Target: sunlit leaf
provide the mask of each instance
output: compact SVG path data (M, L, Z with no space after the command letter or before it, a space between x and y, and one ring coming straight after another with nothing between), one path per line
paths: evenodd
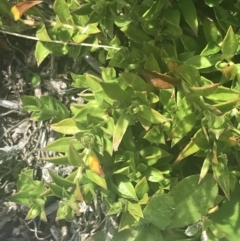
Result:
M175 212L169 227L173 228L182 227L187 226L185 225L191 224L200 220L202 216L207 214L209 208L211 208L214 204L215 199L218 193L218 188L216 183L211 175L206 175L200 184L198 185L199 175L193 175L185 178L181 181L170 191L170 195L173 195L175 202Z

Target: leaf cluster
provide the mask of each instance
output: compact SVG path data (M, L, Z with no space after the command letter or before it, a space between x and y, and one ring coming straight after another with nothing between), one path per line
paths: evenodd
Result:
M90 202L96 197L98 189L109 208L108 215L121 213L119 229L113 240L126 240L130 237L134 240L197 240L206 233L211 240L236 240L239 232L232 228L239 222L237 204L239 168L239 107L240 103L239 88L240 75L239 54L239 3L234 1L206 0L159 1L155 0L138 1L134 0L117 1L75 1L55 0L53 7L55 20L34 19L38 14L32 13L37 40L35 55L39 66L48 55L68 55L75 60L93 50L99 62L105 66L100 77L89 74L71 74L74 88L89 88L78 95L85 100L83 104L72 104L69 112L65 106L54 99L49 97L34 98L26 96L22 98L24 110L32 111L32 117L38 120L54 119L51 128L63 136L47 146L45 150L62 152L62 156L44 160L61 165L71 165L75 167L74 172L69 176L64 178L50 171L53 182L44 184L34 181L29 170L22 173L19 180L19 192L11 199L31 207L28 217L32 218L38 215L44 217L43 205L47 196L52 195L62 199L56 219L71 220L74 214L79 215L77 202L82 201ZM9 30L14 26L19 32L26 22L20 20L9 25L5 23L10 11L5 6L0 12L3 16L0 28ZM26 173L32 184L23 184L22 180ZM44 15L40 5L33 8ZM235 211L227 214L227 208ZM228 220L222 223L222 219Z

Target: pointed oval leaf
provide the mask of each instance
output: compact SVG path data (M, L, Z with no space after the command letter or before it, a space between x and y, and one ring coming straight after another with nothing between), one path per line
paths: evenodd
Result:
M186 134L192 130L195 125L197 121L196 117L196 113L194 112L193 112L189 114L183 117L183 118L176 122L169 135L171 137L169 138L174 138L182 136Z
M72 18L71 16L69 7L65 0L57 0L55 1L54 2L53 9L56 14L64 24L65 23L72 24L73 23Z
M186 82L190 84L190 86L195 86L195 83L197 83L201 82L200 74L197 68L191 65L187 64L182 64L184 65L179 65L174 68L174 73L175 73L182 77Z
M78 150L83 149L83 147L79 141L78 140L71 137L62 137L64 138L60 138L53 142L47 145L44 149L44 150L60 152L68 152L69 144L71 142L75 149Z
M138 91L142 91L149 90L149 87L147 83L139 76L133 73L129 72L130 73L122 73L121 76L123 79L128 85L129 86L133 88L133 90Z
M151 223L152 224L161 230L164 230L170 223L175 212L175 203L174 199L171 195L165 194L155 193L157 194L154 194L145 208L143 212L145 218L147 223Z
M51 52L51 50L45 46L43 42L39 41L38 41L36 45L35 53L35 57L38 65L39 66L42 62Z
M58 156L56 157L42 158L44 161L60 165L69 165L68 158L68 156Z
M33 204L29 211L28 212L28 213L25 219L27 220L32 219L33 219L39 215L41 211L41 209L38 205L34 204Z
M113 137L113 147L114 151L117 151L120 144L126 131L130 121L130 115L124 112L123 112L119 118L114 128Z
M158 160L162 158L167 156L171 156L171 154L166 151L165 150L155 146L149 146L142 148L139 153L147 162L148 166L154 165Z
M232 89L221 86L219 86L214 94L210 95L209 94L206 98L213 101L219 102L223 102L239 98L240 94L239 95L239 91Z
M231 197L230 201L225 198L218 211L213 213L214 214L210 214L210 219L217 228L222 231L225 237L222 239L229 240L238 240L238 239L240 235L240 229L233 227L238 227L239 219L240 207L239 203L240 189L240 184L238 183L235 188L235 190L231 193ZM230 212L231 209L231 214Z
M192 0L182 0L178 1L179 6L181 10L186 21L191 28L197 37L198 31L198 20L196 12L196 9L194 4Z
M203 163L200 174L199 178L199 182L197 183L200 183L204 178L208 172L210 167L211 167L211 161L210 157L213 156L208 154L204 161L203 162Z
M118 84L112 83L101 83L101 85L106 95L110 98L114 100L125 100L129 101L131 98L124 90L120 88Z
M49 169L48 171L52 179L55 183L57 185L60 187L68 188L73 186L76 185L72 182L71 182L68 180L58 175L51 170Z
M118 192L122 197L131 199L136 200L138 200L137 197L136 193L132 184L126 177L121 175L117 175L116 178L115 182L117 189Z
M178 164L180 161L189 156L197 152L197 150L198 152L200 148L194 143L195 142L191 140L185 147L181 152L174 163L174 164Z
M68 119L65 119L57 123L51 125L51 128L54 130L63 134L67 134L69 135L78 133L80 131L76 124L75 120L71 118L66 118Z
M211 207L213 207L216 198L218 194L218 187L212 175L206 175L200 184L198 185L199 175L193 175L185 178L181 181L171 190L169 194L173 196L175 201L175 213L169 228L176 228L183 227L201 220L202 216L206 215Z
M153 109L148 106L143 105L139 105L139 109L140 109L138 113L137 113L138 115L152 123L163 123L168 122L168 119L162 115L157 111Z
M184 62L186 64L190 64L194 66L198 69L201 69L208 68L212 66L214 66L215 62L211 61L211 59L207 57L199 55L194 55L196 56L191 57Z
M100 176L94 172L88 169L86 169L86 176L93 182L99 186L105 188L103 189L108 189L107 186L105 179L105 178Z
M153 167L149 167L146 172L146 176L148 181L153 182L159 182L164 180L164 176L162 172L159 170Z
M226 155L222 155L218 157L218 163L216 164L212 164L212 168L214 176L215 179L223 191L229 201L230 199L230 175L229 170L227 164L227 157Z
M228 30L224 39L223 38L222 46L222 50L223 56L226 60L230 60L235 54L237 50L238 46L238 41L235 35L231 26L229 26Z
M152 53L148 56L148 57L144 65L144 69L148 70L149 71L155 71L160 72L160 68L156 59Z
M127 209L132 216L133 216L138 222L140 218L143 218L142 208L141 208L140 204L129 202L128 201Z
M146 177L144 177L136 184L135 189L137 195L139 200L141 200L144 196L147 192L148 194L149 188L149 187Z
M82 159L82 158L74 147L75 146L71 143L73 142L70 142L68 152L68 160L70 164L76 167L84 166L85 164Z
M205 37L208 42L212 42L210 41L217 43L218 39L220 36L220 34L215 24L215 22L211 19L207 17L203 22L203 29Z

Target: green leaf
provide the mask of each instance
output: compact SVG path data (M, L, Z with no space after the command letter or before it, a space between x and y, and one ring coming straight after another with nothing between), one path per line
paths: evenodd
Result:
M161 72L160 68L157 61L154 56L153 54L150 54L146 60L145 64L144 65L144 69L151 71L154 71Z
M42 158L44 161L60 165L69 165L68 158L68 156L58 156L56 157Z
M231 17L231 13L224 8L219 5L218 5L214 7L213 6L215 17L219 25L225 33L229 27L229 25L230 25L228 21L223 21L226 19L232 18Z
M68 159L69 163L73 166L78 167L85 165L85 164L82 159L82 156L80 155L79 154L72 143L71 141L69 145L68 155Z
M198 150L199 152L200 147L199 149L198 145L195 144L193 140L191 140L185 147L178 156L175 162L175 164L176 164L185 158L197 152ZM198 133L194 134L197 135L197 134Z
M179 36L182 35L182 30L179 25L180 23L180 14L179 9L167 8L164 12L164 20L166 21L166 25L168 29L169 30L171 35L175 36Z
M106 235L104 231L98 231L92 235L90 235L92 236L88 238L84 241L106 241L107 239Z
M67 134L69 135L78 133L80 131L76 124L76 123L73 118L68 118L66 119L65 119L55 124L53 124L52 123L51 128L54 130L63 134Z
M206 96L214 94L217 90L219 86L219 84L213 84L209 85L200 87L189 87L189 90L193 93L198 96Z
M21 191L15 194L8 198L10 201L22 204L28 206L30 205L29 195L29 191L27 190L25 191Z
M1 0L0 5L0 14L7 18L12 18L11 10L11 6L7 0Z
M145 91L150 89L148 84L139 76L135 74L130 72L131 73L122 73L121 76L123 79L127 84L129 86L133 88L133 90L138 91Z
M225 112L232 111L233 108L240 106L240 98L236 98L238 99L229 100L231 101L226 101L226 102L213 105L212 106L216 108L222 112Z
M101 83L101 85L104 91L108 97L114 100L130 100L131 98L124 90L120 88L118 84L112 83Z
M193 112L185 116L176 122L171 131L169 135L171 137L169 138L174 138L182 136L186 134L192 130L195 125L197 121L196 117L196 113Z
M40 76L36 73L32 73L29 79L29 81L33 87L37 87L40 86L41 82L41 80Z
M129 229L136 221L136 219L127 211L123 213L122 214L118 229L120 231L124 229ZM129 236L128 235L126 239L123 240L128 240L128 239L130 235L130 241L131 239L131 235L128 234ZM119 241L122 240L122 234L121 236L120 234L121 238ZM118 238L120 237L118 236L115 237ZM115 240L114 238L113 240ZM117 240L119 239L115 239Z
M127 200L123 199L117 199L119 200L112 205L107 213L107 216L110 215L116 214L122 212L126 211L127 209L127 202L128 204Z
M41 211L41 209L38 205L34 204L33 204L28 212L27 216L25 218L26 220L33 219L39 215Z
M169 194L173 196L175 201L175 213L170 224L169 228L176 228L183 227L201 220L202 216L206 215L208 211L214 204L215 199L218 193L218 188L216 183L211 175L206 175L200 184L198 185L199 175L193 175L185 178L181 181L171 190Z
M141 205L139 204L134 203L130 202L128 202L127 209L130 214L131 214L138 222L140 218L143 218L143 214L142 212Z
M136 194L135 190L131 182L124 176L120 175L116 175L115 182L116 188L117 186L117 191L118 193L121 197L130 199L134 200L138 200Z
M143 158L144 162L145 160L148 166L154 165L159 159L160 159L167 156L171 156L171 154L164 150L158 147L154 146L149 146L142 148L139 153Z
M139 105L140 110L139 111L137 114L141 117L152 123L163 123L168 122L168 119L162 115L157 111L153 109L148 106L143 105Z
M147 9L142 16L142 17L144 21L148 21L156 18L157 17L157 13L165 6L167 5L167 2L161 1L154 1L148 9L147 7Z
M48 48L46 48L44 44L42 43L44 42L38 41L36 45L35 53L35 57L38 65L39 66L42 62L51 52Z
M200 174L199 179L199 183L203 180L209 170L211 166L211 160L212 154L213 153L209 154L209 151L204 161L203 162L203 163Z
M138 199L141 200L144 196L147 192L148 194L149 188L149 187L146 177L144 177L139 181L138 181L135 187L135 189Z
M103 189L108 189L107 186L105 179L105 178L100 176L94 172L88 169L86 169L86 175L88 178L99 186L105 188Z
M214 21L208 17L206 17L203 22L203 29L205 37L208 42L212 42L217 43L220 36L220 34L216 26Z
M63 188L55 184L51 183L48 184L48 185L50 189L55 196L61 198L65 198L63 197L67 198L63 195Z
M185 60L184 59L183 57L180 59L180 56L184 54L187 55L186 59L188 59L188 58L193 56L193 55L196 51L200 50L200 48L199 44L194 38L187 35L182 35L181 38L180 38L185 50L190 53L181 53L179 57L179 60ZM189 55L191 56L188 56Z
M73 22L68 5L65 0L57 0L54 2L53 9L56 14L60 19L63 23L73 24Z
M201 81L200 74L196 67L186 64L182 64L184 65L179 65L175 68L174 69L175 73L179 75L182 78L188 83L191 85L189 86L194 86Z
M164 176L162 172L159 170L153 167L148 167L147 171L146 172L146 176L148 181L153 182L159 182L164 180Z
M117 78L116 71L115 69L111 67L107 68L102 67L101 69L102 71L102 78L104 81L105 82L111 82L115 79Z
M44 149L44 150L60 152L68 152L69 145L70 141L76 150L84 149L83 148L83 147L77 139L70 137L62 137L47 145Z
M161 230L164 230L171 222L172 218L175 213L175 204L174 199L171 195L165 194L155 193L157 194L154 194L145 208L143 212L144 216L144 218L143 222L150 223L152 224Z
M233 89L228 88L221 86L219 86L214 94L210 95L209 94L206 98L213 101L219 102L223 102L239 98L239 92Z
M72 83L72 86L76 88L87 88L88 86L86 82L86 75L78 75L71 72L71 78L73 79L74 83Z
M26 185L27 183L31 190L34 185L35 187L35 182L33 180L33 169L25 169L27 170L23 170L20 175L17 183L17 188L18 190L22 190L22 187Z
M218 157L218 164L212 164L212 168L214 177L217 182L221 188L228 199L229 201L230 199L230 175L227 163L228 162L227 157L226 155L222 155Z
M180 0L182 1L178 1L179 6L181 10L186 21L191 28L197 37L198 33L198 20L195 7L193 1L191 0Z
M158 229L151 225L150 225L146 227L137 228L133 229L134 228L124 230L118 233L115 234L113 238L113 241L156 241L163 241L165 240L162 235L162 234ZM124 217L124 220L129 220L129 226L125 225L125 228L129 228L130 224L130 217L126 217L128 216ZM120 229L122 230L124 228Z
M230 26L222 43L222 50L223 56L226 60L230 60L235 54L237 50L238 46L238 41L235 35L231 26Z
M37 102L36 97L32 96L23 96L25 95L21 96L21 100L23 104L22 112L23 111L38 111L39 109Z
M210 56L218 53L221 49L221 47L214 42L208 42L206 46L202 51L200 55L203 56ZM210 61L215 64L218 62L216 61Z
M190 57L187 61L183 62L186 64L190 64L197 68L198 69L202 69L210 67L214 65L215 64L214 62L212 63L209 58L202 56L198 55L194 55L196 56Z
M125 33L125 34L128 38L136 43L142 44L143 42L147 42L151 40L151 37L146 33L142 30L141 26L135 26L131 23L121 28L121 31Z
M73 186L75 185L74 183L69 181L53 172L53 171L49 169L48 171L53 181L57 185L60 187L68 188Z
M74 32L74 30L73 29L69 29L65 28L62 26L61 26L57 28L57 35L62 42L64 43L68 43L71 39ZM58 21L58 18L57 19Z
M113 147L114 151L117 151L120 144L123 138L129 124L130 120L130 115L124 112L123 111L117 122L114 128L113 135Z
M69 205L70 204L66 201L64 202L60 202L58 212L57 210L56 221L63 219L66 219L68 221L72 221L72 220L74 213L74 212Z
M153 126L149 131L145 134L143 138L147 139L150 143L154 143L158 144L160 143L165 144L165 134L162 128L158 126Z
M87 15L91 14L92 10L92 4L88 3L84 4L81 4L78 8L73 10L72 13L76 14L77 15Z
M210 219L213 223L213 225L217 227L223 233L225 237L223 240L236 240L239 238L240 234L240 229L238 228L240 224L240 220L239 216L240 210L239 202L240 190L240 185L238 184L237 184L234 191L231 193L231 197L230 201L226 199L223 202L218 210L212 214L210 214Z
M50 42L51 40L51 39L48 34L46 27L43 23L42 26L40 26L36 33L36 37L41 41L43 41Z

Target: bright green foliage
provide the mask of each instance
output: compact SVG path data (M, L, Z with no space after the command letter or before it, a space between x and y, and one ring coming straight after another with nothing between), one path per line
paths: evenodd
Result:
M43 96L39 99L27 96L22 96L23 110L32 111L32 118L36 120L53 119L51 128L64 136L47 146L46 150L63 152L64 156L46 159L48 162L75 166L74 172L65 179L50 171L53 182L45 184L35 181L24 171L20 176L17 193L11 199L31 207L28 219L40 214L44 218L42 208L46 197L50 194L62 199L56 218L71 221L74 214L78 214L77 201L91 202L99 191L109 207L108 215L120 213L119 231L112 240L140 240L187 241L200 240L201 231L206 231L210 239L225 241L237 239L238 232L239 212L237 203L239 170L240 100L239 89L240 74L239 55L240 51L238 30L240 25L239 16L240 6L239 1L201 0L158 1L158 0L92 1L75 1L55 0L53 8L56 19L50 23L43 20L40 25L36 23L36 35L39 40L36 45L35 56L39 66L49 54L57 56L68 55L75 60L92 51L104 66L101 77L88 74L71 73L74 88L89 88L90 91L78 94L84 99L84 104L74 104L70 106L71 114L63 104L51 97ZM178 80L178 84L169 89L154 88L154 82L165 81L151 77L145 80L140 73L142 69L159 72ZM20 21L11 25L5 23L9 11L7 1L0 2L0 13L2 17L0 28L10 30L14 26L17 31L22 30L24 24ZM186 238L184 231L187 225L194 225L202 220L202 230L194 232L191 237ZM89 150L93 150L99 160L89 164ZM35 86L39 85L38 76L33 74L29 81ZM27 185L20 184L26 174L31 180ZM208 216L208 210L218 205L219 210ZM100 163L105 174L99 175L95 168L99 171ZM224 200L221 204L217 201L219 196ZM104 48L98 44L104 43Z

